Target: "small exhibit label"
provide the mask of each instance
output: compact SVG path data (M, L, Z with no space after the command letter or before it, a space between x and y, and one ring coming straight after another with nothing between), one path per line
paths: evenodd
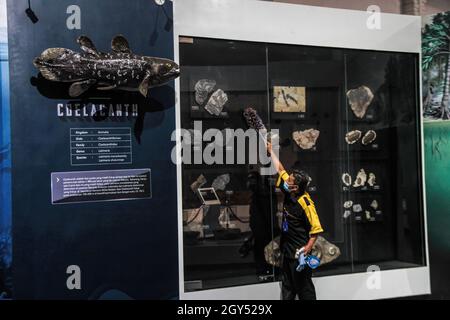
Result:
M97 165L120 164L132 164L131 128L72 128L70 131L71 166L86 165Z
M142 199L147 199L152 197L151 190L151 169L129 169L127 170L80 171L74 172L61 172L51 173L51 182L52 204L60 204L69 203L123 200Z

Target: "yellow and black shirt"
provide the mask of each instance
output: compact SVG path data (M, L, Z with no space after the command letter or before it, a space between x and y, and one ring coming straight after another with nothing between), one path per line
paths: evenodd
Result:
M310 238L310 235L322 233L323 231L320 221L315 208L314 203L307 192L298 198L293 198L287 186L287 182L289 175L286 171L282 171L279 176L276 186L285 194L284 202L283 223L283 230L280 243L282 254L290 258L295 258L296 250L306 245Z

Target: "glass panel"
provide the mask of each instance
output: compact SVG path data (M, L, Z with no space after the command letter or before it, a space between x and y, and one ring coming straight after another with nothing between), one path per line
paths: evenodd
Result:
M237 161L238 152L227 164L206 165L201 153L210 142L196 141L193 150L193 164L183 164L184 262L185 291L223 287L256 283L272 279L273 269L264 260L264 247L272 238L272 218L270 187L270 180L259 175L257 166L249 165L249 159L241 163ZM241 111L247 106L254 106L267 120L266 107L267 103L266 76L266 49L264 44L259 44L207 39L180 38L181 94L181 127L187 129L194 129L201 135L211 129L246 129L246 124ZM204 205L197 192L198 187L213 187L220 200L220 204ZM224 152L233 150L229 148L221 148ZM248 143L244 154L248 154Z
M424 264L421 164L420 160L417 78L418 55L414 54L396 53L231 41L226 40L180 37L181 95L181 128L189 130L183 134L183 142L191 136L197 138L189 148L183 147L182 179L183 183L183 227L185 291L199 290L249 284L277 280L278 270L266 262L264 248L280 235L283 198L274 186L277 176L266 176L259 173L263 165L252 163L250 157L253 151L251 139L246 137L245 152L221 143L218 147L215 133L248 128L242 112L249 107L254 108L267 128L279 130L280 159L288 171L301 168L312 178L307 190L314 202L324 230L321 236L323 264L315 271L315 277L365 271L373 264L383 269L414 267ZM245 160L239 159L237 151L245 155ZM236 153L230 158L226 157L230 151Z
M341 152L346 142L337 138L340 132L344 131L346 124L342 117L345 110L345 59L343 50L335 49L300 46L268 44L269 89L271 105L269 112L271 127L280 130L280 159L289 174L294 169L305 171L312 179L307 191L313 200L322 225L325 231L321 236L338 247L341 253L340 258L318 269L316 273L323 275L352 272L352 249L351 232L352 224L344 223L344 214L343 203L347 200L341 188L340 168L346 164L345 154Z
M418 140L419 125L417 90L417 54L375 52L346 50L348 108L345 114L345 120L348 125L347 131L343 136L349 132L361 132L361 138L353 144L347 144L345 151L349 159L349 171L354 179L361 178L347 192L349 198L362 206L362 211L353 215L353 252L355 272L365 271L369 265L376 265L383 269L413 267L424 263L423 243L422 202Z

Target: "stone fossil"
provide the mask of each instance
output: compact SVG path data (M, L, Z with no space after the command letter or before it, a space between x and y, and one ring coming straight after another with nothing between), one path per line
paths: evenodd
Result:
M345 172L342 176L342 181L346 186L350 187L352 184L352 178L350 174L346 173Z
M207 103L205 107L206 110L212 115L219 116L222 111L224 106L228 100L228 96L227 95L222 89L218 89L212 94Z
M207 181L203 174L201 174L190 186L191 190L195 193L196 193L198 189L204 186L207 182Z
M321 236L318 236L311 253L316 256L320 259L320 265L324 265L333 261L339 257L341 253L339 248L335 245L331 243ZM280 267L281 261L280 238L281 237L277 237L273 240L265 247L264 252L265 259L268 264L275 266Z
M195 99L198 104L201 105L207 100L209 94L213 91L215 86L216 86L216 81L207 79L200 79L195 85Z
M367 182L369 185L369 186L373 187L376 183L376 177L374 173L369 173L369 177L367 181Z
M379 206L378 202L377 200L373 200L370 206L375 210L377 210Z
M224 191L226 187L226 186L230 181L230 175L228 174L225 174L217 176L212 183L211 187L215 189L216 190L220 190Z
M362 119L366 114L368 108L372 101L374 96L371 90L366 86L361 86L358 88L347 91L347 97L350 104L352 110L356 117Z
M353 130L355 131L348 132L345 137L346 142L350 145L355 143L361 138L362 134L362 132L358 130Z
M296 131L292 133L292 137L293 139L299 147L305 150L306 150L310 149L314 147L319 137L320 133L320 131L315 129L306 129L308 130L300 131Z
M348 209L352 207L353 203L353 201L346 201L344 204L344 208Z
M363 210L361 205L360 204L357 204L353 205L353 211L357 213L362 212Z
M339 257L341 253L339 248L335 245L326 240L323 236L318 236L312 250L312 254L316 256L320 259L320 265L323 265L331 262Z
M363 187L365 184L367 180L367 176L364 169L361 169L358 173L353 185L353 187Z
M351 211L349 210L348 210L344 211L344 213L343 218L346 219L351 215Z
M362 144L364 145L368 145L372 143L372 142L376 140L377 136L376 132L374 130L370 130L366 132L362 139Z
M372 219L371 218L371 213L369 211L365 211L367 221L368 220Z

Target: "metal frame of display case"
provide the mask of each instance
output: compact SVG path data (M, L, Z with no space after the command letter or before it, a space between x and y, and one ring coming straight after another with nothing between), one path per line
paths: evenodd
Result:
M336 9L248 0L174 0L174 39L175 61L179 62L179 36L186 36L230 40L355 49L415 53L421 58L421 17L359 11ZM316 287L318 299L379 299L426 294L430 293L429 265L426 212L424 174L424 148L422 116L420 111L420 152L421 178L423 197L423 233L425 249L425 266L411 268L328 276L313 278ZM182 220L182 167L180 162L177 167L179 246L179 285L181 299L280 299L280 283L276 282L193 292L185 292L184 283L183 235ZM180 79L175 82L176 94L176 126L179 130L181 125L180 106ZM422 111L421 89L422 84L419 79L419 104ZM373 19L380 19L378 27Z

